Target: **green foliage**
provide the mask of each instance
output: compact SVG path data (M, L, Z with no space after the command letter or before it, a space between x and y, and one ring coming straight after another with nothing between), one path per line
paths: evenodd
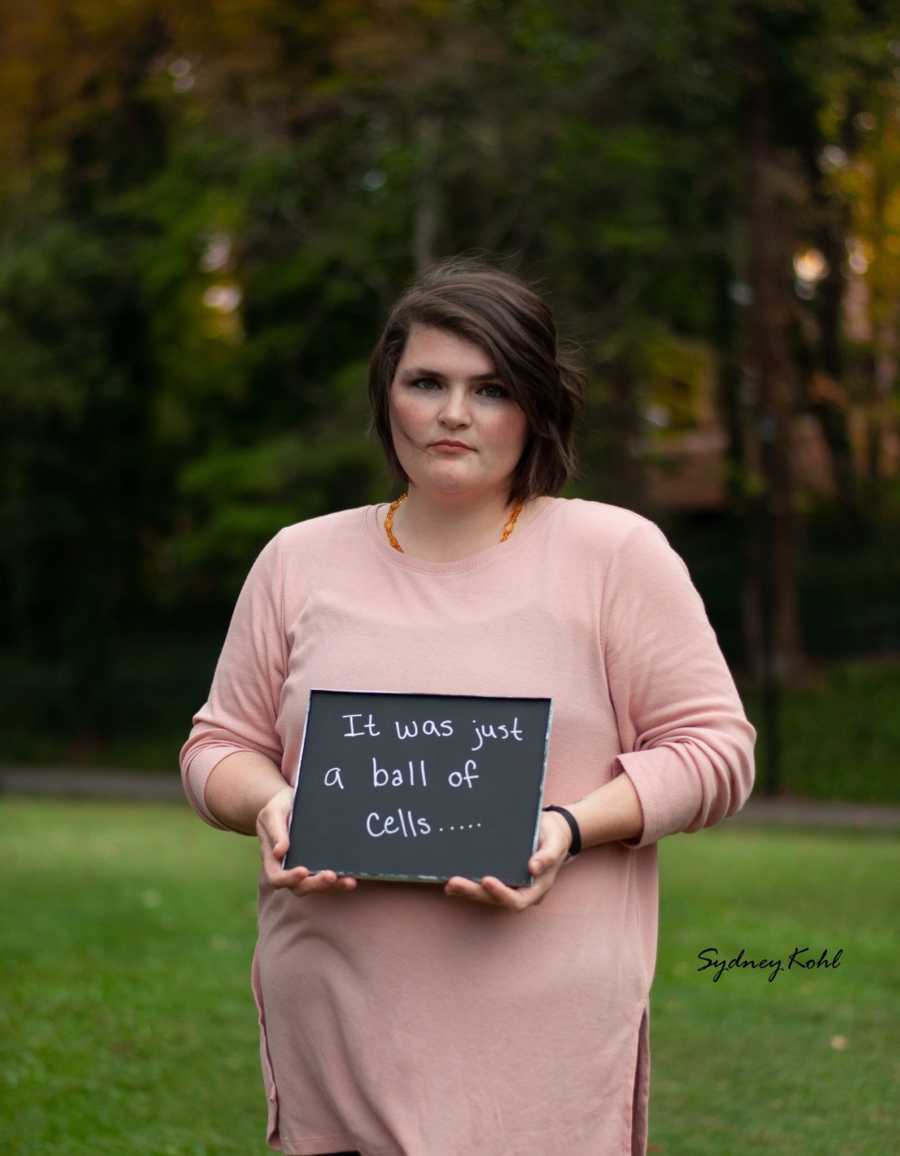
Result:
M692 429L717 386L738 387L725 365L739 357L745 317L729 296L743 262L747 68L741 45L748 13L727 2L584 5L577 0L426 0L383 6L364 0L249 0L239 5L144 0L128 6L85 0L76 7L52 4L8 6L0 20L0 399L0 641L24 657L58 664L90 688L84 718L101 727L123 625L173 615L183 621L227 600L257 547L282 524L383 496L389 484L377 445L366 440L366 361L389 307L423 260L468 250L506 261L548 292L563 336L575 338L588 372L589 409L579 493L642 507L643 474L666 439L653 433L653 413L667 412L670 431ZM877 189L884 187L891 229L896 146L889 117L898 30L887 10L842 2L807 6L772 2L751 8L767 50L781 175L799 188L798 232L814 238L823 221L847 219L871 249L873 300L880 311L890 306L893 234L878 234ZM875 346L854 352L849 393L867 398ZM827 176L814 176L827 145L840 145L850 160ZM752 495L763 479L732 461L730 474ZM821 311L797 303L805 332L823 330ZM56 596L60 570L70 597Z
M788 795L814 799L840 799L876 803L900 803L900 776L898 770L900 743L900 715L896 708L900 691L900 666L897 662L868 660L816 668L803 687L793 688L785 695L781 722L784 789ZM761 723L756 758L759 769L765 765L766 732ZM762 715L757 695L749 694L745 705L751 718L759 720Z
M113 312L118 270L116 256L103 237L77 229L73 223L51 217L7 238L0 251L0 308L4 337L4 356L0 364L0 401L9 417L33 420L59 420L63 429L81 424L91 390L102 390L105 397L121 394L125 383L107 376L108 362L98 310Z
M229 574L245 573L249 557L283 526L326 513L365 491L366 482L376 465L370 448L358 437L309 438L294 433L246 448L215 451L189 465L182 476L181 490L197 511L197 525L172 542L166 557L160 561L160 574L167 574L172 594L179 592L177 584L214 569Z

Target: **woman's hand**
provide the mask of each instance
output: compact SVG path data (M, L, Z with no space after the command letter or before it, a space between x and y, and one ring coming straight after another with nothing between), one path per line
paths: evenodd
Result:
M326 891L355 891L358 882L355 877L343 875L339 877L334 871L326 870L312 874L307 867L299 866L286 871L280 866L289 846L289 835L288 822L292 807L293 791L291 787L285 787L277 792L259 812L256 821L256 828L259 839L264 873L269 884L275 888L287 888L299 896Z
M510 888L495 877L485 875L479 883L461 876L450 877L444 888L445 895L462 897L495 906L505 907L514 911L521 911L542 901L552 886L560 869L568 854L572 837L570 829L564 818L556 812L544 812L541 816L538 847L529 861L529 872L536 880L525 888Z

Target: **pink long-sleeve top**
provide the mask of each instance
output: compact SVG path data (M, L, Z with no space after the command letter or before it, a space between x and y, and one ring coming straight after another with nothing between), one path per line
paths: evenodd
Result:
M531 1156L556 1150L571 1156L634 1156L646 1152L649 1085L649 996L656 960L658 916L657 842L666 835L708 827L737 812L752 790L754 734L686 566L654 523L625 509L594 501L543 497L534 518L506 540L456 561L430 562L392 549L383 531L385 505L350 509L285 527L259 553L239 595L210 690L180 755L186 797L202 818L219 827L204 801L206 778L224 756L248 749L269 756L294 783L310 688L552 698L544 803L571 803L624 772L640 797L644 823L640 838L592 847L564 865L543 903L520 914L446 897L438 886L363 881L355 893L297 897L259 881L259 935L250 977L258 1012L269 1146L300 1155L352 1149L366 1156Z

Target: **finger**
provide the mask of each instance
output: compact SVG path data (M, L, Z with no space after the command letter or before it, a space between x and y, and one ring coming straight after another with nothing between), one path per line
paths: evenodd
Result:
M522 911L541 902L551 887L554 879L554 875L547 875L543 880L539 880L529 886L518 888L510 888L495 877L485 877L482 881L482 885L485 891L494 902L515 911Z
M292 870L296 868L284 869L284 863L288 848L288 844L286 839L283 844L270 842L266 837L260 840L263 860L271 869L279 871Z
M550 848L568 848L571 842L571 831L563 819L555 814L551 813L545 816L540 826L538 850Z
M449 879L446 884L444 890L448 896L460 897L485 903L493 904L493 900L479 883L466 877L456 876Z
M300 894L319 893L333 890L344 891L351 891L356 889L357 881L355 877L342 875L338 876L333 870L324 870L311 875L301 883L297 893Z
M286 822L281 815L275 816L271 814L260 818L258 825L260 834L269 846L274 857L282 861L287 852L289 847L289 836Z
M274 848L274 841L265 828L258 821L257 826L257 830L260 853L264 865L277 863L280 869L283 857L277 857Z
M567 852L563 847L552 849L542 849L535 853L529 861L528 868L531 875L535 877L540 877L544 875L551 869L560 865L565 859Z
M533 890L532 886L520 889L514 889L509 887L496 877L486 876L481 881L482 887L493 901L505 907L515 910L520 910L529 905L528 894Z
M259 828L259 843L263 863L280 871L284 869L283 864L287 849L287 845L281 848L265 829Z
M266 873L267 879L270 885L277 888L293 888L304 883L310 876L309 870L301 866L285 871L281 869L280 865L275 864L267 866Z
M557 822L552 814L543 817L540 828L538 847L529 861L529 871L534 876L540 876L550 868L560 864L566 859L571 838L568 826L564 826L564 821Z
M304 889L310 891L321 891L326 890L334 886L337 881L337 876L335 872L330 870L321 870L310 875L304 884Z
M357 881L355 877L344 875L338 875L331 870L317 873L310 878L316 883L315 890L338 890L347 891L356 889Z
M456 895L493 906L501 906L513 910L521 910L526 904L521 900L522 892L508 887L497 878L488 876L483 878L480 883L461 877L454 877L446 884L445 891L448 895Z

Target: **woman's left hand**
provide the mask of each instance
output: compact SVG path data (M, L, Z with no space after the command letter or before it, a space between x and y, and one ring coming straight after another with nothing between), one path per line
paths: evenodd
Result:
M485 876L479 882L460 876L451 877L444 886L445 895L462 897L493 906L504 907L514 911L522 911L542 901L554 883L560 868L568 855L572 836L568 825L560 814L550 811L541 814L538 848L529 860L529 871L535 880L530 886L512 889L493 876Z

